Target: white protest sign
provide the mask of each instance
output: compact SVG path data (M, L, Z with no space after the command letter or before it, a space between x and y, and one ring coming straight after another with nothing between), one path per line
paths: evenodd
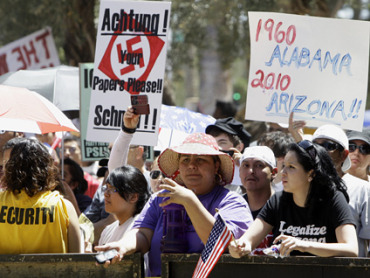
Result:
M362 130L367 92L370 23L361 21L335 19L262 12L250 12L249 17L251 44L251 59L245 119L272 122L288 123L288 115L293 111L295 120L305 120L308 126L320 126L324 124L336 124L345 129Z
M60 63L57 51L55 45L51 29L50 27L43 29L29 35L4 46L0 48L0 75L10 72L26 69L39 69L58 66Z
M147 95L150 109L150 114L140 116L140 122L133 139L134 144L155 146L158 138L158 128L164 82L163 81L167 48L167 38L169 30L170 2L109 1L101 1L95 59L95 63L87 132L86 138L91 141L106 142L113 142L121 128L122 118L125 111L131 104L131 95Z
M91 86L93 75L94 63L79 63L80 91L80 121L81 125L80 132L81 145L82 157L82 161L92 161L99 160L105 158L109 158L109 143L99 142L90 141L86 140L86 133L90 102L91 94Z

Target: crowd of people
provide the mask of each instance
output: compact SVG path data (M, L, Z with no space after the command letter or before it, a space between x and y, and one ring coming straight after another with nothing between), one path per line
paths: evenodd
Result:
M131 142L140 118L129 106L123 117L122 128L111 147L109 159L100 170L98 162L83 162L81 155L81 146L78 136L65 137L63 151L51 148L52 140L47 136L28 138L16 132L3 131L0 135L1 168L0 217L1 254L35 253L98 252L115 249L119 252L111 261L104 262L106 267L123 259L125 255L137 252L145 254L146 276L161 276L160 254L165 252L202 253L217 217L221 215L234 238L227 251L236 258L246 255L265 255L264 251L274 245L278 247L281 256L295 255L361 257L369 257L370 225L370 131L345 131L334 125L322 125L311 134L304 134L305 121L294 121L294 115L290 114L289 125L284 126L274 123L266 123L267 129L257 137L253 129L247 130L246 125L231 117L218 119L202 133L192 133L179 145L157 152L153 163L146 165L144 147ZM79 224L81 216L87 217L93 226L93 241Z

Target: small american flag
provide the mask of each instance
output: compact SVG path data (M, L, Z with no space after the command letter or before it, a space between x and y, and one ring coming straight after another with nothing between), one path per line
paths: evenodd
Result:
M169 129L178 130L190 134L198 132L202 132L204 133L207 126L215 123L216 119L209 115L204 114L192 111L186 108L173 106L161 105L160 127Z
M199 278L208 277L209 274L231 240L233 236L231 232L229 231L220 214L218 215L207 242L195 269L192 278Z

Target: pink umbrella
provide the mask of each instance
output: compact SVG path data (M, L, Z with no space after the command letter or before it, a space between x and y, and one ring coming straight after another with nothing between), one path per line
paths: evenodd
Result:
M78 131L70 119L69 119L52 103L44 97L39 94L24 88L22 88L0 85L0 130L14 131L41 134L60 131Z

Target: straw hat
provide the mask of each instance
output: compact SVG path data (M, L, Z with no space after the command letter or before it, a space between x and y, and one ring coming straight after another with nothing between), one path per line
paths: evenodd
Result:
M179 175L179 154L196 155L203 155L218 156L220 160L220 168L219 172L222 179L221 184L224 185L229 184L233 180L234 168L234 162L231 156L227 154L220 151L215 138L210 135L203 133L195 133L188 136L181 145L175 147L171 147L164 150L161 154L158 159L158 163L159 167L164 174L172 179L178 183L183 184L184 183Z

